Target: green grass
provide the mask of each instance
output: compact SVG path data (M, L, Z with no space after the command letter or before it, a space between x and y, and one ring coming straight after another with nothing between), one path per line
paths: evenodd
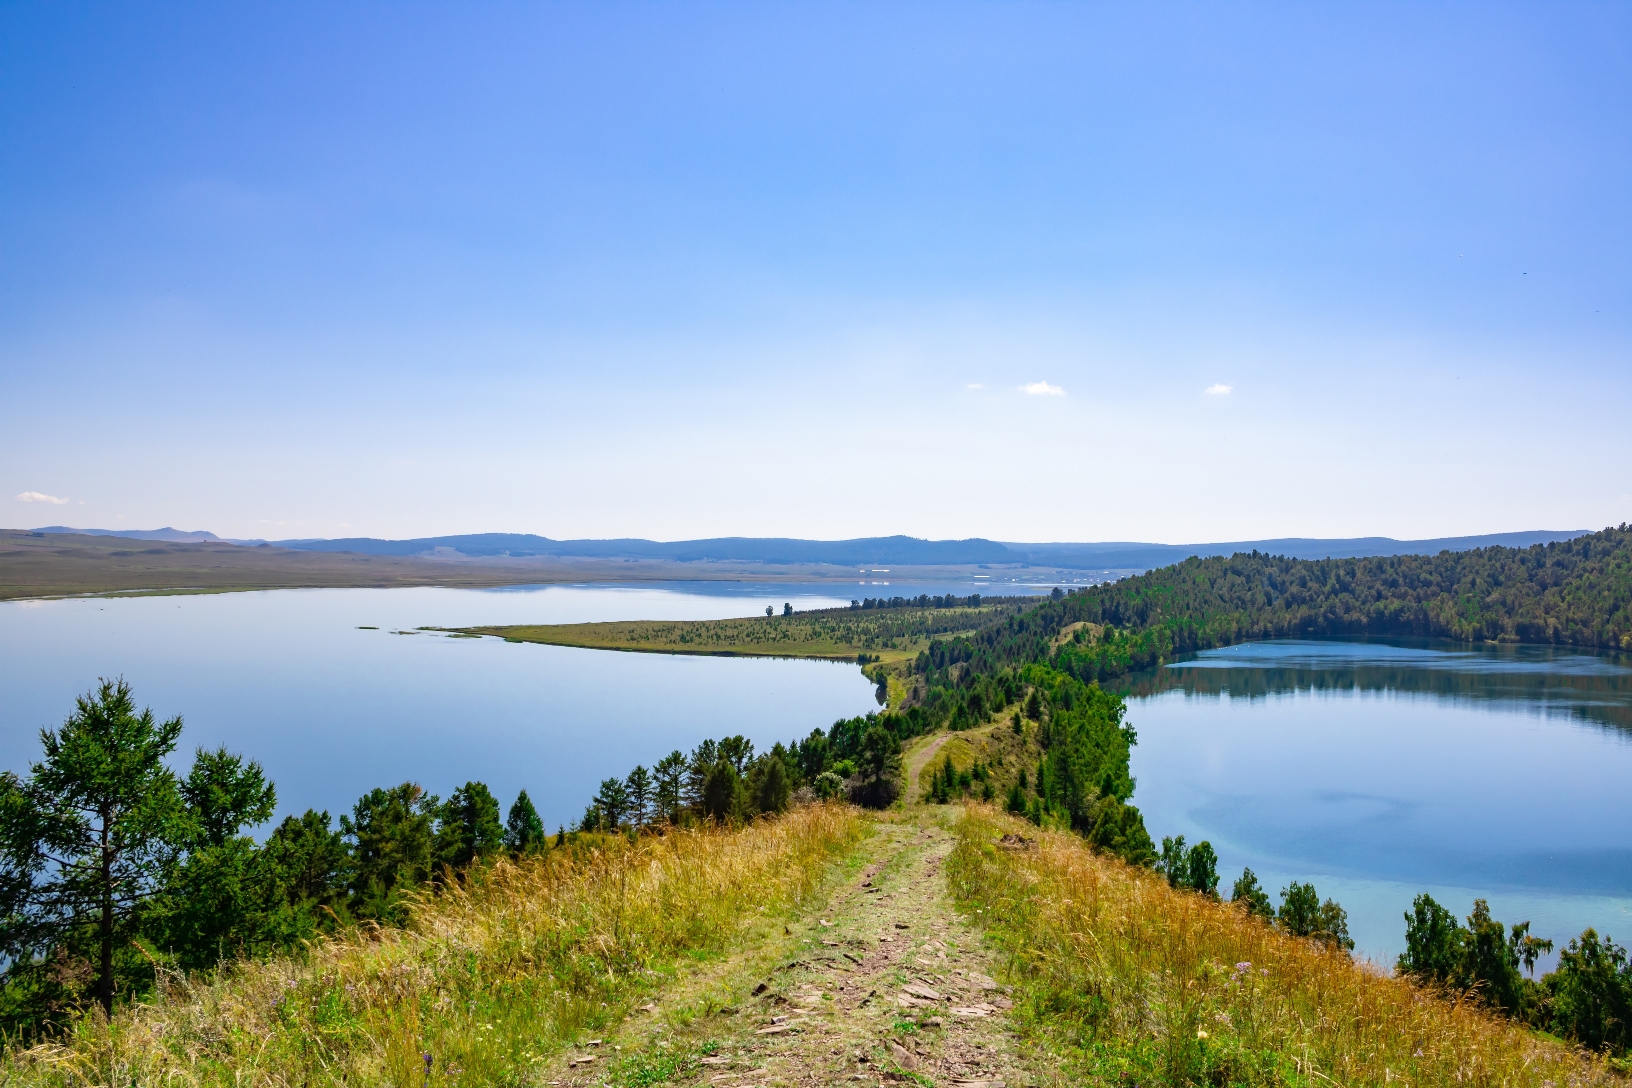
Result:
M699 1059L714 1054L718 1049L718 1043L708 1041L693 1050L660 1049L656 1051L641 1051L619 1058L607 1071L606 1082L618 1088L645 1088L695 1076L701 1068Z
M1020 609L1021 602L1010 599L977 607L814 610L789 616L755 617L698 621L627 621L579 624L491 626L450 629L459 633L497 636L511 641L622 651L729 656L763 656L852 660L864 653L888 666L912 659L927 645L931 637L968 632Z

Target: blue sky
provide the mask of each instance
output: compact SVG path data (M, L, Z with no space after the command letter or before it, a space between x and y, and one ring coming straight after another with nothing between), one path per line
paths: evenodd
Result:
M231 536L417 535L502 529L561 536L870 535L1180 542L1293 535L1433 536L1527 528L1601 527L1632 514L1632 8L1622 4L826 4L4 4L0 25L0 524L207 528Z

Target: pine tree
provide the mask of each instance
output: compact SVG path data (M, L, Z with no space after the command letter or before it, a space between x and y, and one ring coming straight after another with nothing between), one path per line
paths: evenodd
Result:
M500 820L498 802L486 785L473 780L456 790L441 809L437 837L438 862L457 870L465 868L480 859L497 853L504 845L504 827Z
M296 939L350 919L344 891L352 878L353 859L340 829L331 829L330 813L308 809L301 817L287 816L268 838L261 852L261 862L271 875L283 906L290 914L290 931Z
M639 828L644 828L651 814L651 804L653 791L651 775L643 765L638 765L625 779L625 788L628 799L628 820Z
M1217 872L1217 856L1209 841L1203 840L1190 849L1186 861L1185 886L1204 895L1216 898L1219 879Z
M747 813L749 800L745 786L733 763L721 757L707 776L703 791L702 811L705 816L722 821L741 820Z
M718 752L720 757L729 761L733 766L739 776L744 775L754 754L754 746L752 741L740 735L720 739L718 743Z
M703 807L703 794L706 780L719 758L718 747L714 741L706 739L695 748L687 759L682 799L686 807L700 812Z
M277 873L266 865L269 859L243 831L269 820L276 806L276 793L259 764L222 749L198 752L193 767L178 789L184 804L186 856L167 873L161 890L145 911L143 927L150 939L173 954L181 967L194 970L212 967L228 954L271 950L296 940L310 928L303 919L288 917Z
M436 823L440 808L439 799L411 781L392 788L375 788L358 800L352 814L340 816L340 829L350 844L354 861L350 901L352 912L359 918L399 921L403 920L402 895L430 878L436 859Z
M45 759L33 765L27 781L10 772L0 777L0 912L6 977L39 968L48 953L83 955L93 963L95 998L108 1013L114 1004L118 954L130 948L138 916L187 838L188 826L177 782L163 760L174 750L183 726L179 716L159 723L150 709L137 712L128 683L103 679L95 690L77 699L75 711L57 731L41 730Z
M678 749L657 762L654 768L654 805L658 817L672 823L677 821L682 804L682 790L686 764L685 756Z
M593 803L602 816L602 831L618 831L628 817L629 807L629 795L623 780L614 777L603 780Z
M750 780L750 791L753 807L758 812L775 814L786 810L791 790L789 779L783 759L773 752L756 763Z
M1247 911L1249 915L1262 917L1273 920L1275 912L1273 905L1267 893L1261 886L1254 872L1249 868L1244 868L1242 875L1233 885L1230 902Z
M504 841L507 848L519 855L531 853L537 850L544 844L547 833L539 815L526 790L522 789L508 812Z

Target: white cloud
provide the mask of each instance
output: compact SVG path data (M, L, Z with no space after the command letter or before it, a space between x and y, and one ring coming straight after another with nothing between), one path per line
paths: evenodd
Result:
M15 496L17 501L30 503L41 502L57 505L67 504L70 500L34 491L26 491Z
M970 390L978 390L983 389L983 383L969 383L965 387Z
M1045 381L1038 381L1020 387L1021 391L1029 395L1064 396L1065 392L1061 387L1052 385Z
M1230 394L1234 388L1230 385L1219 383L1215 383L1204 391L1209 395L1221 396Z

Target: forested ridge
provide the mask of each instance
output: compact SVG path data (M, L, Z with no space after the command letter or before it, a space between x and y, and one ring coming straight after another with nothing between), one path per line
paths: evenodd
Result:
M1571 540L1518 549L1497 547L1433 555L1302 561L1253 552L1184 562L1115 583L1074 591L966 637L935 642L914 663L926 694L947 684L968 689L1005 669L1042 661L1085 681L1117 677L1170 660L1174 655L1263 638L1337 636L1411 636L1632 649L1632 533L1625 524ZM1056 651L1053 640L1077 623L1104 627L1097 636L1084 627Z
M1125 702L1098 683L1158 665L1178 655L1257 638L1334 636L1407 636L1632 649L1632 533L1625 524L1574 540L1519 549L1498 547L1434 555L1310 561L1253 553L1188 561L1116 583L1064 592L969 635L934 640L910 665L913 712L925 728L970 728L1018 703L1014 732L1030 736L1030 720L1043 755L1033 779L1022 773L1010 788L1007 808L1045 826L1070 827L1099 849L1166 874L1171 885L1217 899L1219 879L1212 844L1164 837L1159 855L1134 804L1128 757L1137 734L1123 723ZM1559 970L1537 982L1522 975L1553 944L1530 936L1528 921L1504 928L1478 899L1465 927L1425 893L1406 917L1409 951L1396 968L1429 986L1471 994L1479 1004L1594 1047L1623 1054L1632 1042L1632 964L1625 949L1588 929L1561 951ZM1249 868L1235 883L1230 900L1285 931L1339 948L1351 948L1344 909L1297 881L1284 890L1278 910Z

